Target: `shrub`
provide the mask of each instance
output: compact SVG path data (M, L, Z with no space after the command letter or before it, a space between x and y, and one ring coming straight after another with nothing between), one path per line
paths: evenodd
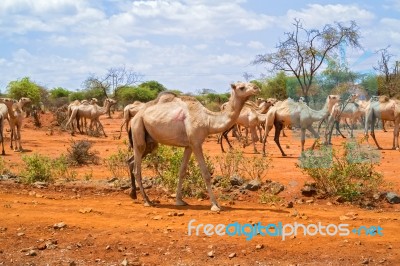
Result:
M155 170L158 176L157 182L164 186L171 191L175 191L178 183L179 171L183 156L183 149L169 146L160 145L157 150L157 151L149 155L145 159L145 161L151 169ZM184 178L182 191L185 196L201 197L205 195L206 188L199 168L192 155L189 161L186 178ZM208 169L212 174L214 169L209 157L206 156L205 158Z
M22 159L25 164L25 168L22 172L22 180L26 183L33 183L39 181L47 182L52 181L52 161L49 157L35 153L29 156L23 154Z
M265 176L268 170L271 166L272 159L269 157L270 158L253 157L250 158L248 157L241 159L240 169L242 172L253 180L255 179L260 180Z
M111 154L108 158L104 159L104 161L107 166L107 167L114 177L120 178L121 177L125 177L129 176L129 171L127 165L127 159L131 156L131 152L127 149L121 149L119 146L117 154Z
M220 156L216 156L215 158L217 165L219 171L221 175L221 179L219 181L220 185L225 188L230 186L230 178L234 175L239 175L240 169L240 165L243 159L243 155L242 151L234 149L230 150L226 153Z
M91 151L92 145L91 141L85 140L80 140L76 141L72 140L71 145L69 149L67 149L68 153L67 157L70 164L75 165L82 165L91 163L96 164L98 163L99 159L100 158L96 155L97 151Z
M357 201L366 198L371 198L378 190L383 183L382 174L376 171L375 167L377 158L376 154L366 152L360 144L355 142L350 142L343 145L342 149L332 149L328 147L323 147L319 150L305 152L301 154L299 167L315 181L316 186L320 191L328 196L340 196L347 201Z

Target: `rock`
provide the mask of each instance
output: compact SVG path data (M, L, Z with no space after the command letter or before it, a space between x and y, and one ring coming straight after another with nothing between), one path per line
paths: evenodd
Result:
M231 259L235 257L236 257L236 253L232 252L234 253L229 254L228 258L229 257Z
M388 192L386 195L386 198L389 203L394 204L399 204L400 202L400 198L396 193L392 192Z
M235 175L233 175L230 179L230 184L233 186L239 186L243 185L244 181L242 177Z
M156 215L158 216L155 216L151 219L156 220L161 220L162 218L162 216L160 215Z
M286 208L293 208L294 205L292 201L291 201L286 204Z
M302 195L309 197L314 196L316 193L317 195L317 189L315 185L316 184L307 184L301 189Z
M340 221L351 220L352 220L352 218L348 216L344 215L343 215L339 217Z
M274 195L276 195L283 191L284 190L284 186L278 182L272 181L268 182L267 183L266 191Z
M33 187L34 186L38 188L44 188L48 186L49 185L45 182L39 181L37 181L33 183Z
M25 235L25 233L21 232L20 232L16 234L18 235L16 236L20 237Z
M213 258L214 258L215 254L215 252L213 251L209 251L207 254L208 257Z
M114 177L107 181L108 183L112 183L119 180L118 179L117 177Z
M263 249L264 247L264 245L262 244L257 244L256 247L257 250Z
M245 189L252 191L257 191L261 186L261 182L255 179L256 180L251 180L247 185L246 183Z
M183 212L179 212L178 211L177 216L184 216L184 213Z
M297 204L303 204L304 202L305 201L301 198L297 200Z
M68 265L71 266L77 266L76 262L74 261L70 261Z
M128 258L124 258L124 259L121 263L120 265L124 266L128 266L129 264L128 260L126 259Z
M32 249L33 250L29 250L27 254L26 252L26 256L36 256L37 254L37 252L36 251Z
M66 227L67 225L63 222L59 222L61 223L57 223L53 225L53 228L56 229L61 229Z
M345 202L345 200L342 196L338 196L336 197L335 198L335 202L341 203Z
M314 200L312 199L308 200L306 200L306 203L310 204L314 202Z
M168 216L173 217L171 216L176 216L179 214L175 212L170 212L169 211Z
M361 263L364 264L369 264L370 261L369 258L364 258Z
M84 209L80 209L79 212L85 214L85 213L89 213L92 212L92 208L82 208Z

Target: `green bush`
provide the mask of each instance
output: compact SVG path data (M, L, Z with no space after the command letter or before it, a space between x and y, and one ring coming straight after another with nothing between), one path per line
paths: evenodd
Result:
M32 155L22 155L22 159L25 164L25 167L21 174L22 174L22 178L23 182L28 183L33 183L39 181L48 182L52 181L52 161L49 157L35 153Z
M221 177L219 181L220 185L225 188L230 187L230 180L233 175L240 175L240 165L244 158L243 156L243 152L239 150L233 149L222 155L218 156L215 157L215 158L218 170L221 175Z
M171 191L175 191L178 183L179 171L183 156L183 149L181 148L160 145L157 150L157 151L149 155L145 158L145 162L150 168L155 170L158 176L156 181ZM202 197L205 195L206 189L200 170L193 156L192 156L188 164L187 175L184 179L182 191L184 196ZM209 157L206 156L205 159L210 173L213 173L214 169Z
M119 146L117 154L111 154L108 158L104 159L104 161L107 166L107 167L114 177L120 178L123 177L129 177L129 171L127 165L127 159L131 156L131 152L127 149L121 149Z
M303 172L311 177L315 182L317 189L328 196L341 196L344 200L353 202L367 198L372 198L373 194L377 192L383 183L382 174L376 171L375 167L377 163L376 158L379 156L370 152L366 152L360 144L355 142L350 142L343 145L342 149L333 149L329 147L322 146L320 150L315 150L303 152L300 158L300 164L297 165Z

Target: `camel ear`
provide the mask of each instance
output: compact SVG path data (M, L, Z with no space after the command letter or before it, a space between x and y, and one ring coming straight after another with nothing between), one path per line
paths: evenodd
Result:
M231 87L234 91L236 88L236 84L232 83L231 86Z

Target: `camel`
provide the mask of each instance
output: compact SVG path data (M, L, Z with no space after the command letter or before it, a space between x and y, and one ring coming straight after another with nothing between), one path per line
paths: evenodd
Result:
M336 130L340 131L338 128L340 119L344 119L347 124L346 119L350 119L350 137L353 138L353 134L354 126L358 119L360 119L363 114L365 114L365 110L361 108L361 107L356 101L359 95L357 94L351 94L348 100L344 103L337 103L333 105L327 124L327 129L325 133L326 144L331 144L332 130L334 125L336 125ZM330 129L330 125L332 125L331 127Z
M0 102L4 103L7 107L8 111L8 116L11 132L11 141L10 148L16 151L22 152L23 150L21 143L21 135L20 131L21 131L23 116L23 107L27 104L31 103L30 99L26 97L23 97L18 101L8 98L4 98L0 99ZM15 146L16 144L15 150L13 147L13 141L15 141Z
M124 119L120 127L120 134L118 138L120 139L122 134L122 129L125 124L126 128L126 132L128 132L129 120L130 122L131 118L135 116L136 114L145 104L139 101L135 101L135 102L124 107L123 114Z
M231 95L227 106L224 111L214 112L207 109L198 101L195 98L186 96L178 96L169 92L160 93L156 99L145 104L134 117L130 120L129 137L130 145L133 149L133 155L128 159L128 163L130 172L132 185L131 198L136 199L136 194L135 177L146 207L152 205L143 188L141 167L143 158L157 147L158 143L171 146L176 146L185 148L179 175L176 197L176 205L186 205L187 203L182 200L182 191L183 179L185 175L190 157L193 151L200 168L201 173L206 185L212 206L211 211L219 211L220 208L216 200L211 187L211 176L207 168L203 153L202 145L208 135L221 133L228 129L234 125L246 101L252 96L260 92L260 90L256 85L251 83L238 82L231 85Z
M329 95L326 100L324 107L318 111L312 109L303 103L296 102L290 99L285 100L283 103L277 106L273 106L267 114L267 118L265 124L265 129L263 141L263 155L266 156L265 147L266 139L270 130L275 126L275 135L274 140L281 152L282 156L286 156L286 155L281 147L279 140L280 132L285 125L290 125L298 127L301 129L301 150L304 151L305 135L306 130L308 130L315 136L315 140L311 147L312 150L320 136L314 129L312 126L313 122L319 121L327 117L332 106L340 100L340 95Z
M382 149L378 143L376 139L374 129L376 121L379 118L386 121L395 121L395 129L393 135L393 144L392 149L399 148L396 140L396 136L398 133L399 122L396 116L397 113L395 111L399 102L395 100L390 99L386 96L382 96L378 97L374 97L370 99L370 103L366 109L365 120L365 136L368 143L368 130L371 126L371 135L378 149Z
M256 147L256 143L259 139L257 132L257 128L261 123L265 122L267 112L272 105L272 103L265 101L261 102L258 107L256 103L249 101L247 101L241 111L236 123L238 126L242 126L246 128L246 132L249 128L252 137L253 149L254 153L258 153ZM229 132L233 129L234 125L233 127L223 132L221 137L220 144L222 152L225 152L222 141L224 137L231 149L232 147L227 136ZM247 131L246 134L246 138L244 146L248 145L247 144ZM261 136L261 130L260 132L260 138Z
M74 125L73 125L72 121L78 117L78 119L83 118L89 118L91 121L89 128L91 130L94 124L95 123L96 123L96 127L99 125L105 137L107 137L107 136L101 123L99 119L100 116L107 113L110 107L116 103L116 101L112 99L108 98L105 101L105 102L103 107L101 107L96 104L90 105L92 104L82 104L75 106L77 107L72 108L72 111L68 121L65 126L67 126L71 124L72 128L71 136L72 135L74 135L75 131Z
M0 136L2 147L2 155L5 155L4 144L4 121L6 117L7 119L8 114L8 110L7 106L3 103L0 103Z

